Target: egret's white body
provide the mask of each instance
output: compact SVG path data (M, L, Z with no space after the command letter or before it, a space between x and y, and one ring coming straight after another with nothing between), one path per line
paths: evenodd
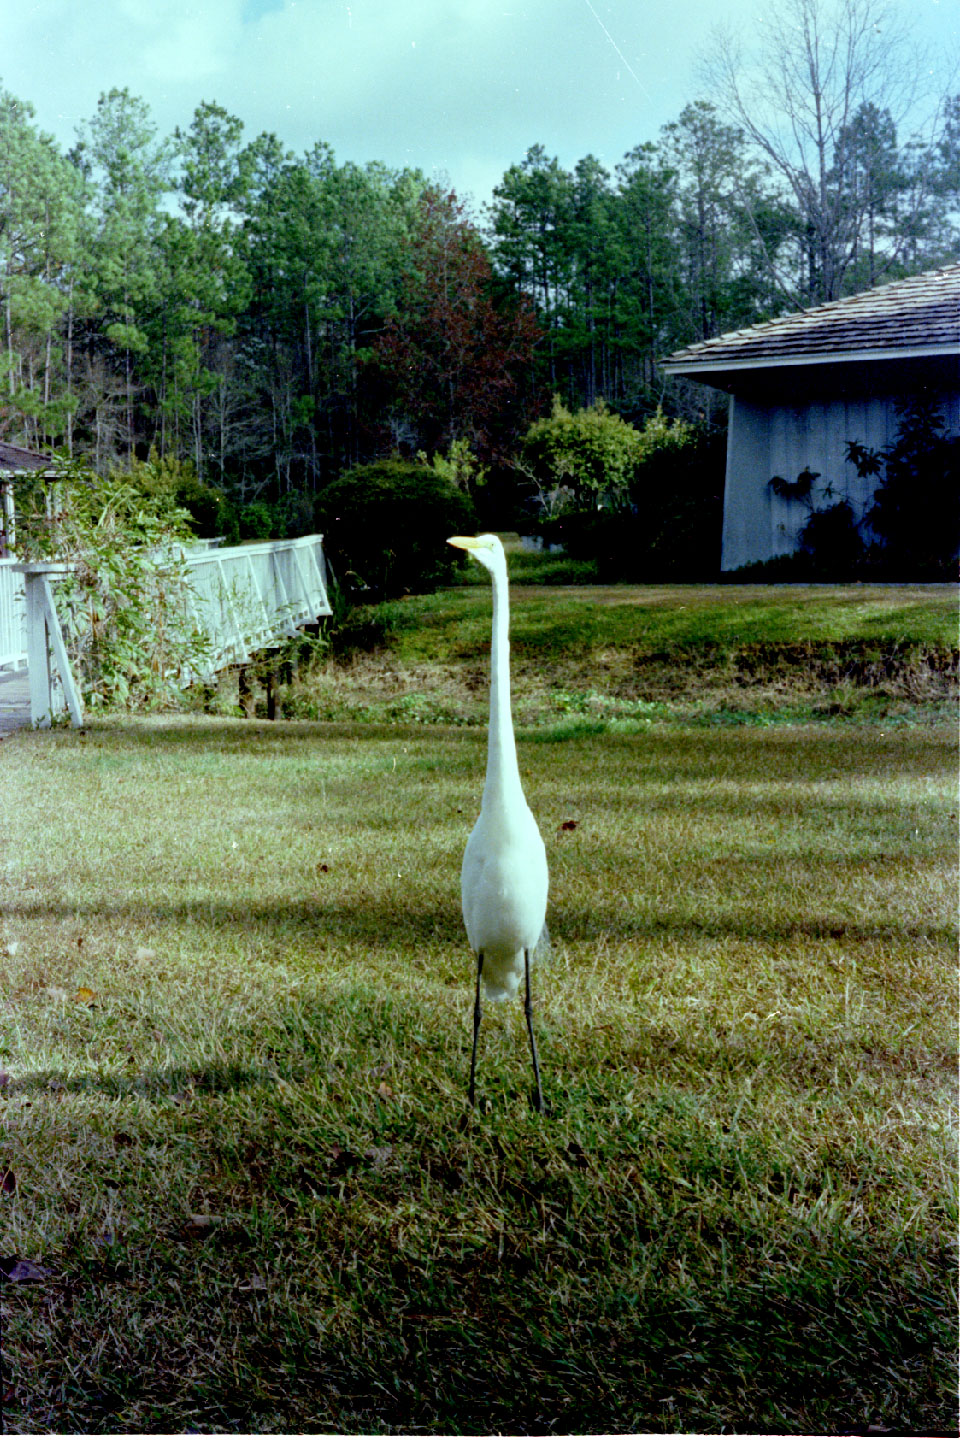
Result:
M537 826L518 786L519 799L524 811L510 817L486 801L466 846L461 874L461 895L464 920L471 948L484 956L483 980L484 994L493 1001L514 997L524 974L524 952L532 954L543 929L546 908L548 876L544 845Z
M514 996L523 977L527 982L526 1009L540 1107L539 1071L531 1020L529 971L532 955L544 929L548 889L548 869L544 844L522 790L511 713L509 653L509 608L507 566L502 544L496 536L487 534L474 537L452 537L450 543L466 550L491 572L493 583L490 707L487 767L480 814L467 843L461 871L462 910L469 942L478 958L477 993L474 1022L474 1067L480 1015L480 983L489 999L502 1000ZM471 1072L471 1101L473 1097L473 1066Z

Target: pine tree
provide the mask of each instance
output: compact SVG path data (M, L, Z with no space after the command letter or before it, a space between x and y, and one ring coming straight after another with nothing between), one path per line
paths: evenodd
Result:
M162 226L161 203L169 188L170 146L158 143L147 105L124 88L101 95L94 118L80 129L80 139L71 156L85 180L92 224L89 231L91 286L96 307L97 337L109 342L109 362L122 376L123 412L118 438L128 456L133 455L135 440L135 405L140 382L139 367L151 347L146 321L157 300L157 239ZM95 456L99 468L110 458L104 447L109 444L98 417ZM88 350L96 352L97 344L88 326Z

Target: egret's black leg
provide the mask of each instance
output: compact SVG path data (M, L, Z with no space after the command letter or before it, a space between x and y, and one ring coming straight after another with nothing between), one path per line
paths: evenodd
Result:
M475 1103L475 1072L477 1053L478 1036L482 1016L481 1005L481 978L483 963L483 954L481 950L478 954L475 1000L473 1023L473 1035L472 1054L468 1097L470 1106L473 1107Z
M530 978L530 959L529 950L524 951L526 989L525 1000L525 1013L532 1056L535 1080L535 1086L534 1107L539 1112L543 1111L543 1101L538 1057L532 1022L532 1008Z

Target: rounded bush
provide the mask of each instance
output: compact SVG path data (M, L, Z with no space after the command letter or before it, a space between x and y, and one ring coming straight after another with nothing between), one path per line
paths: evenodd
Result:
M244 505L239 513L239 534L242 539L260 541L275 538L275 519L271 506L262 500L257 500Z
M354 599L377 601L412 593L427 593L452 580L458 564L458 553L445 544L448 536L473 529L473 505L454 483L422 463L391 459L352 468L326 487L318 503L326 550L339 585Z

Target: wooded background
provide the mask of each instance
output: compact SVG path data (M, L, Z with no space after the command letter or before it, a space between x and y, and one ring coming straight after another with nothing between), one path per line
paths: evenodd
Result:
M869 29L865 0L841 0L828 35L800 22L821 11L813 0L791 0L792 27L771 28L759 71L720 43L713 59L712 100L694 101L652 141L638 144L611 171L589 154L568 171L539 144L510 166L479 216L417 171L341 163L323 141L297 157L268 132L246 142L242 121L213 102L199 104L189 127L160 138L144 102L123 88L105 93L68 154L36 127L30 104L0 91L0 435L44 451L57 447L103 472L149 454L192 463L199 478L222 489L237 507L263 500L290 533L310 527L323 486L348 466L390 454L447 453L452 442L465 440L493 474L509 474L521 435L557 394L571 409L603 398L622 416L639 423L656 410L722 426L723 396L662 377L657 359L691 342L960 258L960 95L934 97L916 125L918 84L905 51Z

